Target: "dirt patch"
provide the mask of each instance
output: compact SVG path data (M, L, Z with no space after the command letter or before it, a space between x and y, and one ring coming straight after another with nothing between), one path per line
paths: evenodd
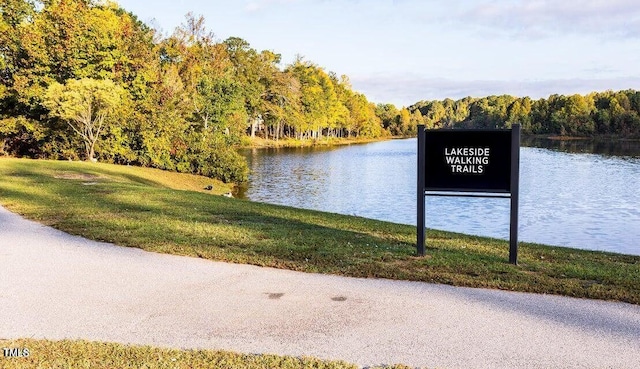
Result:
M54 178L59 179L75 180L92 181L99 179L100 177L96 175L90 174L71 172L59 172L55 174L54 173Z

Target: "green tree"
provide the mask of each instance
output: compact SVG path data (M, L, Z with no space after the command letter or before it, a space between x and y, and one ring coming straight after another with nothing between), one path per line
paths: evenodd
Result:
M444 106L442 102L439 101L435 101L427 105L427 110L421 114L426 118L426 128L436 128L441 127L445 125L444 120L447 113Z
M125 93L123 89L115 84L110 80L97 80L86 78L78 80L69 80L65 84L53 83L47 90L45 97L45 105L50 111L50 115L57 117L65 121L83 140L86 158L89 162L94 160L95 148L96 143L100 138L109 116L114 112Z
M595 124L590 115L594 109L593 99L589 97L586 98L581 95L575 94L568 97L564 97L559 98L556 108L551 115L551 120L558 131L555 131L562 135L577 135L592 134L595 129Z
M223 42L231 64L231 73L234 79L239 86L239 90L243 97L246 116L250 122L254 122L260 115L260 109L262 102L261 98L265 92L265 87L260 82L263 70L267 67L268 59L263 59L264 54L260 55L255 49L251 48L249 42L237 37L230 37Z
M215 133L223 133L227 135L232 134L236 137L239 135L246 121L246 114L242 92L238 83L229 76L206 76L201 78L196 88L197 93L194 99L194 105L197 106L196 114L203 123L203 131L205 135L211 130Z
M513 124L520 124L522 131L526 133L530 133L531 129L531 99L528 97L524 97L526 98L517 99L511 103L508 108L506 114L507 115L505 127L507 128L511 128Z
M392 132L392 126L395 130L395 123L398 119L399 113L398 109L392 104L377 104L375 111L376 116L380 119L383 129L390 133Z

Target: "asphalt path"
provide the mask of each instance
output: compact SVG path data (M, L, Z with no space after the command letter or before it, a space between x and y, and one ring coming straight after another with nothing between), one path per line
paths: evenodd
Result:
M438 368L638 368L640 364L640 305L543 295L456 287L416 282L350 278L223 263L191 258L153 253L82 239L24 219L0 207L0 338L84 339L165 347L221 349L247 353L269 353L343 360L364 366L401 363L411 366Z

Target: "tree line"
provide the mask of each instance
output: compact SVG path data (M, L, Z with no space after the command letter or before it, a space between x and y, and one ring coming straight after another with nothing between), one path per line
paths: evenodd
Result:
M554 94L545 99L533 100L529 97L519 98L507 95L491 96L480 98L467 97L459 100L446 99L441 101L421 101L407 108L413 118L430 128L510 128L512 124L519 123L524 134L574 136L585 136L606 135L631 138L640 136L640 92L633 90L616 91L595 92L585 95L576 94L568 96Z
M281 66L281 55L269 50L256 51L245 40L234 37L219 42L206 28L204 18L188 14L184 23L170 35L162 35L113 2L88 0L0 0L0 153L38 158L99 160L107 162L155 167L216 177L225 181L240 182L247 179L247 163L232 149L249 136L259 135L271 139L289 138L316 139L327 137L379 137L386 134L374 105L363 94L353 91L346 76L340 77L301 57L288 65Z
M372 104L364 95L353 90L346 76L338 76L301 57L282 66L281 55L269 50L257 51L245 40L235 37L220 41L205 26L205 18L187 14L184 23L168 36L156 31L113 2L96 0L0 0L0 154L38 158L99 160L113 163L146 166L210 176L229 182L241 182L247 180L248 170L245 160L233 149L255 135L274 140L286 138L302 140L361 137L415 136L418 123L433 128L504 128L520 122L524 133L572 135L613 134L628 137L640 136L640 93L631 90L566 96L553 95L546 99L535 100L504 95L454 100L424 101L399 109L391 104Z

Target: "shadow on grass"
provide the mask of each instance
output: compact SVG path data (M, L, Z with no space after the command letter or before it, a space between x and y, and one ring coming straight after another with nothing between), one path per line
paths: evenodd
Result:
M211 259L270 266L309 271L321 271L358 276L371 276L397 279L412 274L415 279L428 279L417 276L425 273L416 269L429 267L429 259L415 257L414 228L367 219L249 202L204 194L159 188L137 186L149 182L135 175L127 176L134 183L106 182L84 187L79 181L55 180L48 174L32 175L27 180L46 183L47 191L35 196L28 190L11 192L6 195L25 203L47 205L65 214L65 223L55 225L62 230L124 245L141 247L132 243L131 239L147 239L146 243L175 244L180 250L191 249L194 255ZM120 238L110 222L109 214L116 214L140 223L140 227L133 227L125 233L129 239ZM87 219L73 219L88 211L92 212L106 230L98 235L85 231ZM494 255L467 250L452 259L471 258L481 263L498 263L502 260ZM188 231L189 225L194 223L220 227L225 230L214 235ZM438 250L437 246L430 249L447 257L459 252L451 250ZM163 221L163 231L159 233L152 223ZM101 174L112 170L87 170L81 172ZM440 241L436 232L431 239L435 245ZM55 163L61 168L67 163Z
M598 255L575 252L578 268L563 259L571 254L558 249L535 247L522 253L522 267L508 265L508 246L506 241L435 231L428 231L427 257L416 257L414 227L362 218L244 201L201 193L168 189L139 175L122 173L113 168L78 168L77 164L70 169L81 173L115 173L112 177L128 179L124 181L103 181L91 186L83 186L82 181L54 179L50 171L65 170L66 163L54 162L54 166L9 165L0 162L0 173L10 173L22 179L15 183L5 176L0 177L0 200L3 204L14 203L11 209L24 209L27 217L53 222L57 229L85 237L148 250L201 257L209 259L312 272L321 272L360 277L374 277L434 282L468 286L512 289L534 292L546 292L602 298L613 298L638 303L639 291L628 285L637 279L632 269L637 267L636 263L626 262L628 277L613 279L609 285L595 286L604 290L615 287L617 291L590 292L584 277L593 270L621 268L613 261L606 261ZM557 259L550 262L541 261L540 256ZM597 281L606 279L592 273Z
M69 172L79 174L87 174L99 177L109 176L113 179L153 187L164 187L161 181L156 181L148 178L143 174L126 173L124 170L147 169L151 168L133 167L123 167L112 164L100 163L57 161L55 160L30 160L22 159L8 158L3 160L2 166L6 168L5 174L13 175L18 177L31 178L38 178L40 182L51 182L54 178L55 172ZM78 179L58 179L65 181L78 181ZM53 173L46 173L49 171Z
M85 171L97 175L103 174L107 174L113 178L123 179L129 182L152 187L164 187L160 181L155 181L147 178L142 175L138 175L130 173L125 173L119 168L110 168L108 164L97 164L100 166L93 169ZM134 168L138 168L136 167L127 167L127 169Z
M44 210L49 213L53 210L58 209L65 204L64 203L56 194L49 192L44 192L35 190L27 191L22 191L10 188L9 186L6 186L4 182L0 181L0 204L5 206L10 204L14 212L17 211L24 212L26 209L25 204L30 207L36 207ZM31 214L29 215L33 216L36 214Z
M149 212L148 222L153 222L154 213L162 215L166 231L161 235L149 235L162 243L174 243L191 248L196 255L205 258L309 271L324 271L355 276L372 276L398 279L409 272L419 279L418 275L425 274L418 268L429 268L429 262L438 257L420 258L415 257L414 231L413 227L339 215L249 202L202 194L166 191L155 191L148 194L147 201L154 203L152 207L141 204L134 198L124 199L107 196L101 206L127 209L132 217L145 218ZM482 252L470 249L458 250L451 248L441 250L436 246L429 251L454 260L472 260L471 264L480 265L507 262L501 255ZM220 227L227 231L213 233L205 231L198 233L189 231L189 226L196 224L203 227ZM436 237L443 234L436 231L432 236L433 243L447 242ZM394 272L394 269L410 268L414 270ZM385 262L395 263L392 269ZM469 274L479 276L477 271ZM446 260L439 264L447 264Z

